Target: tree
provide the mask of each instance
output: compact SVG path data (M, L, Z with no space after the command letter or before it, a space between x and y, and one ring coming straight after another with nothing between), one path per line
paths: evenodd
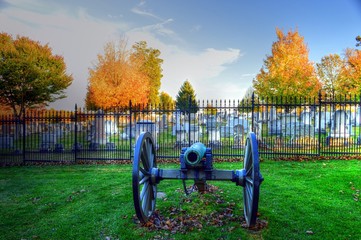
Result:
M321 60L321 62L316 64L317 68L317 74L322 85L323 90L329 97L330 95L333 100L337 94L338 96L344 90L341 87L342 76L341 73L344 66L344 62L338 54L329 54L331 55L324 56Z
M176 108L180 110L180 111L184 113L189 111L192 113L196 113L198 110L198 104L197 104L195 92L192 86L188 80L186 80L181 87L176 98Z
M357 47L361 46L361 37L359 34L356 38L356 43L357 41L356 45Z
M0 104L10 107L17 118L22 118L26 108L30 108L48 104L49 103L65 97L64 90L72 83L73 77L66 73L66 65L62 56L52 54L52 50L48 44L42 45L38 42L22 36L18 36L14 38L10 35L6 33L0 33Z
M272 44L272 55L268 56L267 57L259 73L253 81L253 85L258 96L262 98L271 97L277 97L278 101L282 97L286 98L293 97L298 99L300 97L316 97L321 86L316 76L316 73L312 63L308 60L308 49L304 41L303 37L299 35L298 31L290 31L286 34L277 28L276 32L278 40Z
M253 86L251 86L246 90L245 94L242 99L238 104L238 111L243 112L251 110L252 104L252 97L254 93L255 90L254 90Z
M346 49L345 52L345 64L341 72L342 76L342 80L340 83L339 88L343 90L342 94L360 94L361 90L361 50L350 49Z
M204 112L206 115L216 115L217 113L217 108L212 105L212 103L207 103L207 105Z
M174 105L175 105L174 101L170 95L164 92L161 92L160 95L160 105L164 108L169 110L173 110L174 109Z
M131 61L139 63L140 71L144 74L149 78L149 84L150 89L149 90L148 103L156 107L160 102L159 95L159 90L161 85L162 71L161 65L163 62L163 60L159 58L161 52L157 49L149 48L148 49L146 41L141 41L133 45L133 51L131 54Z
M99 54L95 66L89 70L88 87L87 99L86 100L87 106L91 106L93 108L102 108L125 107L129 105L129 101L131 100L133 104L148 104L149 88L149 78L139 70L141 66L139 62L130 60L130 51L126 51L126 43L124 40L120 40L117 44L114 42L107 43L104 48L104 55Z

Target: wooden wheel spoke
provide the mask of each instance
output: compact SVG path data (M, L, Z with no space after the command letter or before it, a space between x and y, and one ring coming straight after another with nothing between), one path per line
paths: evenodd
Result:
M253 188L250 185L246 185L246 198L248 199L247 203L247 207L250 212L252 209L253 192Z
M149 166L149 162L148 155L146 153L145 149L142 149L141 154L141 160L144 167L148 172L150 168Z
M139 185L141 185L149 180L149 177L147 176L143 176L145 177L141 178L140 182L139 180Z
M247 177L252 176L253 170L253 166L247 169L246 167L246 176L249 176Z
M245 178L245 179L247 183L246 184L248 183L249 184L252 186L253 186L254 182L252 178L248 177Z
M144 185L140 194L140 200L143 201L144 197L147 193L149 184L147 181Z
M149 175L149 173L144 169L140 167L139 169L140 173L142 173L144 175Z

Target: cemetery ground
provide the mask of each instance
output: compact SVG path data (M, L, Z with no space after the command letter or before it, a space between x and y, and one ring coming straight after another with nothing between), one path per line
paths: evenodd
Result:
M165 192L165 197L157 199L156 214L150 223L142 226L134 216L135 212L133 206L131 176L132 164L106 165L53 165L4 167L0 169L0 239L183 239L361 239L361 201L360 197L361 183L361 161L354 160L276 161L266 159L261 162L261 172L265 180L260 187L259 220L256 229L249 229L242 227L243 215L243 189L230 182L208 182L212 185L210 193L202 194L195 192L188 196L183 193L181 180L162 181L158 186L158 192ZM215 169L241 169L244 164L240 161L233 162L215 162ZM178 164L158 164L162 168L179 168Z

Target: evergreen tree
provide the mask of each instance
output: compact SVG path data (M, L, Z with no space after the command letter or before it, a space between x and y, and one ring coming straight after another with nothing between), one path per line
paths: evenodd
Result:
M191 113L195 113L197 112L199 108L197 103L196 98L195 92L192 86L188 80L186 80L181 87L176 98L176 108L180 110L180 111L184 113L189 111Z

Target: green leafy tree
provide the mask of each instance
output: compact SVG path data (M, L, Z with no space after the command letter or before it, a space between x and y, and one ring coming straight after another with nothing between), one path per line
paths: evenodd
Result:
M166 109L171 110L175 109L174 108L174 104L175 105L174 101L170 95L165 92L161 92L160 95L160 105Z
M30 108L45 105L49 103L65 97L64 90L72 83L73 77L66 73L66 64L61 56L52 54L52 50L47 44L43 45L26 37L20 36L14 38L10 35L6 33L0 33L0 104L10 107L17 118L22 118L26 108Z
M280 30L276 28L276 32L278 40L272 44L272 55L267 56L263 66L253 82L253 87L255 88L256 94L262 98L271 97L277 97L277 100L288 98L311 97L316 97L321 87L321 85L316 76L316 73L313 65L308 58L308 49L304 41L303 37L299 35L298 31L289 31L286 35Z
M186 80L181 87L176 98L176 108L180 110L180 111L184 113L190 111L191 113L195 113L197 112L199 108L197 103L196 98L195 92L192 86L188 80Z
M161 84L161 78L163 78L161 65L164 61L159 57L161 53L158 49L149 48L146 41L140 41L132 46L133 50L131 57L131 61L138 62L140 67L140 71L144 74L149 78L149 84L150 89L149 92L148 103L153 106L157 106L160 102L159 95L159 91Z
M334 100L334 97L342 92L342 89L340 89L340 83L342 80L342 70L344 66L344 62L341 57L337 54L329 54L331 55L324 56L321 60L321 62L316 64L317 68L317 74L322 84L322 88L325 94L332 97L330 98Z

